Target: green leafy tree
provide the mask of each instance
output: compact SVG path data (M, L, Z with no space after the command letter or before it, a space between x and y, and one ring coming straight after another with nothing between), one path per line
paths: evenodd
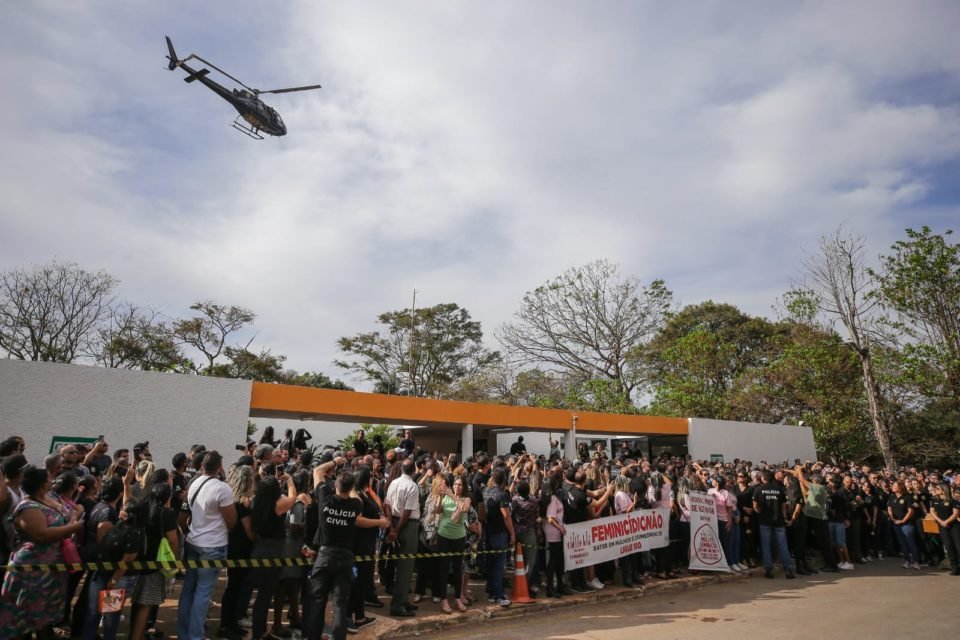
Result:
M282 382L286 384L319 388L325 388L338 390L353 391L354 389L338 379L334 380L325 374L318 372L310 372L298 373L292 370L287 370L283 375Z
M723 419L731 419L728 395L732 381L727 376L727 364L734 356L735 348L732 344L724 342L719 336L704 329L697 329L680 337L660 353L659 364L661 375L655 388L655 397L648 411L658 415Z
M906 229L907 239L894 242L891 255L881 256L881 268L873 275L878 279L881 303L897 315L889 324L906 337L902 344L904 381L915 386L924 397L950 400L950 404L960 410L960 245L949 242L952 231L937 235L924 225L919 231Z
M688 306L670 317L663 329L650 343L632 354L651 372L653 401L648 410L661 415L690 416L720 419L740 419L731 401L731 395L744 372L768 363L777 336L783 335L786 329L763 318L751 317L733 306L708 301L700 304Z
M672 305L672 294L660 279L643 286L638 278L621 276L615 264L601 260L571 269L525 294L513 321L500 327L496 335L517 363L556 370L575 380L606 379L612 381L615 390L623 399L623 404L632 402L632 394L640 382L639 372L631 366L630 354L651 339L661 328Z
M804 323L787 322L788 333L776 336L767 362L747 370L739 377L730 401L734 413L741 420L766 423L804 424L812 429L818 453L825 458L838 461L864 459L877 451L871 428L862 381L859 359L855 351L834 332Z
M456 382L500 361L500 354L483 346L481 323L470 319L470 313L452 302L419 309L406 309L383 313L377 319L383 330L338 339L339 350L354 358L334 361L336 365L374 383L376 392L439 398L445 389Z
M246 348L226 346L223 351L226 361L214 364L206 368L203 373L210 376L254 380L262 382L285 382L283 364L286 360L285 356L273 354L268 350L264 349L256 353Z
M401 439L392 426L384 424L373 425L364 423L360 425L360 428L354 431L349 435L340 440L338 444L341 450L346 451L352 448L354 440L357 438L360 430L365 431L365 439L371 444L375 437L379 436L384 446L384 451L395 448L399 445Z

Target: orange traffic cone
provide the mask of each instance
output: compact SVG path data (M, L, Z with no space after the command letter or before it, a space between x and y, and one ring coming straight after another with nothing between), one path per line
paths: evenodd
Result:
M530 597L527 583L525 566L523 558L521 543L517 543L516 547L515 564L515 570L511 600L513 603L526 604L533 603L536 601Z

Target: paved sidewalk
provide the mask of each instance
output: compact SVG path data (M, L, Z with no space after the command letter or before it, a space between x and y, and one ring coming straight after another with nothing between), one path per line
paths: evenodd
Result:
M854 571L799 577L795 580L765 580L760 573L732 584L689 585L686 592L678 593L669 588L653 588L643 597L628 601L601 597L594 605L537 612L532 615L451 628L429 634L430 640L630 640L641 638L700 640L761 638L765 640L807 638L867 637L872 639L937 638L958 638L956 599L960 578L941 570L908 571L901 568L900 558L857 566Z

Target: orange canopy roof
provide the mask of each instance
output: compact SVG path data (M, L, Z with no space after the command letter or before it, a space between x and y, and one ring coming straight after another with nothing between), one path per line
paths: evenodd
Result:
M250 417L323 420L343 422L381 423L399 425L458 426L472 424L477 427L510 428L524 430L565 431L572 428L575 416L577 432L614 434L687 435L688 419L635 415L627 415L441 400L254 382L252 387Z

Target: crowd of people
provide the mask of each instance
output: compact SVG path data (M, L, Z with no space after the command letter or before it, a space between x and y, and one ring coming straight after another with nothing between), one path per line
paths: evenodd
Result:
M231 462L200 444L174 456L167 467L154 460L147 441L112 451L103 436L90 446L67 444L41 461L29 455L25 438L13 435L0 442L0 553L5 567L0 594L0 627L13 637L115 639L122 613L101 613L100 593L123 589L129 605L130 639L157 638L157 612L176 580L182 580L177 610L177 636L184 640L300 637L341 639L376 621L371 610L397 617L414 617L427 593L443 612L465 611L480 600L508 608L505 571L519 542L532 597L556 598L599 590L613 583L634 589L651 580L671 580L689 571L690 492L705 492L716 502L720 543L733 572L763 565L765 577L774 578L776 556L787 579L820 571L852 571L860 564L897 556L907 571L949 562L951 575L960 575L960 474L910 468L895 470L809 461L707 463L665 454L651 459L625 442L615 451L580 449L567 459L552 441L549 455L532 455L520 438L505 455L461 455L420 450L409 430L393 448L360 432L350 448L311 447L306 429L278 438L269 426L259 440L246 443ZM563 541L567 525L657 506L670 510L669 545L578 570L564 570ZM222 593L214 593L222 569L189 563L180 575L172 569L69 571L27 571L17 566L85 561L106 563L177 558L189 561L300 558L293 566L230 566ZM208 609L215 598L221 607L219 628L208 629ZM486 594L472 593L468 576L485 578ZM925 534L922 519L934 519L939 534ZM332 623L327 624L327 604L332 603Z

